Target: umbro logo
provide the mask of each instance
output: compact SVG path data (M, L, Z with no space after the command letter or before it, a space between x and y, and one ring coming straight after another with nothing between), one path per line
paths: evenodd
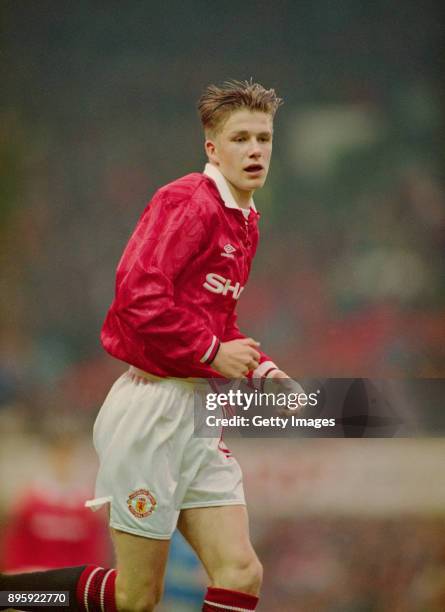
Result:
M225 252L221 252L221 256L232 258L234 258L234 252L237 250L231 244L227 244L223 247L223 251Z

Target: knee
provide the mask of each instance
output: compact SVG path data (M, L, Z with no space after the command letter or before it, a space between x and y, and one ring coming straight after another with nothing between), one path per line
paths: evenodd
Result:
M257 595L260 591L263 579L263 567L257 557L255 556L245 569L244 580L245 585L241 590L245 592Z
M216 571L213 576L211 576L214 586L235 590L255 595L259 593L261 587L263 576L263 568L256 555L235 560L227 563Z
M117 579L115 593L116 605L118 612L152 612L161 599L162 595L162 588L158 585L141 585L137 587L130 585L119 584Z

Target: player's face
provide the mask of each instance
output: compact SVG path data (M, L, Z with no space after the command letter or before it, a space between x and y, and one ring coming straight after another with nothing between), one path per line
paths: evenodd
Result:
M241 109L231 113L222 128L213 139L206 139L206 149L210 162L216 165L229 183L232 193L240 205L246 205L255 190L263 186L268 173L272 150L272 138L273 132L272 117L267 113L245 109Z

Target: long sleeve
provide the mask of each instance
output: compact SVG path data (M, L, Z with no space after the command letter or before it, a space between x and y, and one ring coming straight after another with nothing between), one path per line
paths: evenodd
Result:
M201 249L205 235L204 226L191 202L172 201L157 195L141 219L125 250L118 268L116 284L116 295L111 309L116 323L121 326L119 337L125 336L128 353L129 343L136 362L143 363L144 359L138 359L138 352L155 354L161 363L173 362L175 366L199 364L202 376L202 364L212 358L212 354L218 346L218 340L211 330L191 311L177 304L175 298L175 283ZM104 333L101 338L106 345Z

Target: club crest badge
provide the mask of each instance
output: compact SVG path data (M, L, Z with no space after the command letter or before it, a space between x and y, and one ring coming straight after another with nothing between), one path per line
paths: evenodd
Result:
M138 518L144 518L149 516L156 510L157 502L153 494L147 489L138 489L129 495L127 502L128 508L131 513Z

